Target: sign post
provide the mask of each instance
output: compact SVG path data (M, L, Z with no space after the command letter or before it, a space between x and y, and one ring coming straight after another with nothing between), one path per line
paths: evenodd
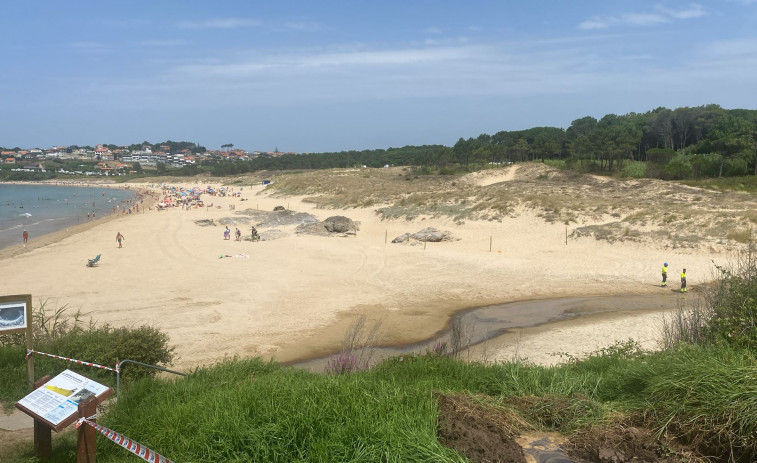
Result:
M26 349L29 350L33 349L33 338L32 303L32 298L30 294L20 295L0 296L0 334L10 334L22 332L26 333ZM34 384L34 360L33 356L29 356L27 360L27 374L28 384L31 388Z
M80 426L77 430L77 463L95 463L96 459L96 431L94 427L90 426ZM78 417L87 419L93 422L95 421L92 416L96 414L97 400L94 396L90 395L78 404Z
M51 450L51 437L50 430L59 432L80 418L91 418L95 413L97 405L113 394L113 389L89 379L70 370L66 370L50 380L49 375L37 382L35 390L17 402L16 407L32 417L35 421L34 443L35 455L39 457L49 458ZM78 435L79 439L77 452L79 461L94 462L94 448L95 435L81 430Z
M35 456L39 458L50 459L52 455L51 428L49 427L39 420L35 419L34 422L34 448ZM34 383L34 388L35 390L46 383L50 380L50 375L46 375Z

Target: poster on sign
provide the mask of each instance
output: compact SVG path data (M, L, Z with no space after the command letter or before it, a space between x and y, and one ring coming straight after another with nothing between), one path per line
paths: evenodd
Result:
M113 393L112 389L83 376L70 370L65 370L17 402L16 407L48 425L57 432L77 419L78 406L81 401L90 395L94 395L100 402Z
M13 331L21 331L26 329L29 323L27 306L26 301L12 301L10 302L0 302L0 332Z
M27 350L33 349L33 329L32 306L32 298L31 294L23 294L21 295L8 295L0 296L0 335L20 333L25 333L25 342ZM30 387L34 381L34 362L33 358L27 358L27 379Z

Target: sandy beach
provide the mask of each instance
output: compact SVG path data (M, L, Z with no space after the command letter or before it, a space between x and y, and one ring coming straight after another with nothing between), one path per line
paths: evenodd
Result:
M144 209L138 213L116 216L31 241L28 247L16 246L0 251L3 271L3 294L32 294L35 305L40 301L90 314L95 321L119 326L149 324L168 332L178 355L174 368L183 369L209 364L230 356L258 356L288 361L320 356L338 350L346 330L360 314L382 324L380 340L386 344L403 344L425 339L445 328L452 314L462 309L516 301L577 296L660 295L676 306L679 271L686 266L691 294L712 278L713 262L725 263L734 253L722 249L676 248L633 242L613 243L588 237L566 240L566 233L576 226L544 221L534 210L523 207L503 221L455 221L447 217L382 220L371 207L337 210L319 209L304 196L275 197L262 185L242 186L241 197L204 196L205 208ZM660 311L633 311L626 308L515 331L487 342L472 354L490 361L524 358L544 365L561 361L556 351L577 357L632 337L649 349L655 346ZM277 227L281 238L258 242L234 239L224 240L222 223L247 209L273 210L278 205L322 219L341 214L360 224L356 236L329 237L294 234L294 225ZM449 231L456 240L422 245L391 244L392 238L427 227ZM517 166L469 179L485 186L512 180L518 174ZM659 288L662 261L670 262L670 287ZM218 179L205 179L175 186L222 186ZM87 258L103 255L98 267L86 267ZM249 238L250 225L238 225L244 238ZM126 237L121 249L115 239L119 232ZM200 220L212 220L217 226L199 226ZM147 184L130 187L150 189Z

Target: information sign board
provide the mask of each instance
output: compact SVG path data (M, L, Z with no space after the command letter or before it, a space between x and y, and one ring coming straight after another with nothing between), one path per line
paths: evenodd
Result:
M111 388L96 382L70 370L65 370L17 402L16 407L44 423L57 432L66 427L78 419L78 406L81 401L90 395L94 395L99 403L114 392Z

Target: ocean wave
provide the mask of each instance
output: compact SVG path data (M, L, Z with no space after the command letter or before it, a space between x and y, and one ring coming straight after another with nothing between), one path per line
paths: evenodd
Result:
M23 307L7 307L0 310L0 327L5 328L10 327L23 326L24 322L24 311Z

